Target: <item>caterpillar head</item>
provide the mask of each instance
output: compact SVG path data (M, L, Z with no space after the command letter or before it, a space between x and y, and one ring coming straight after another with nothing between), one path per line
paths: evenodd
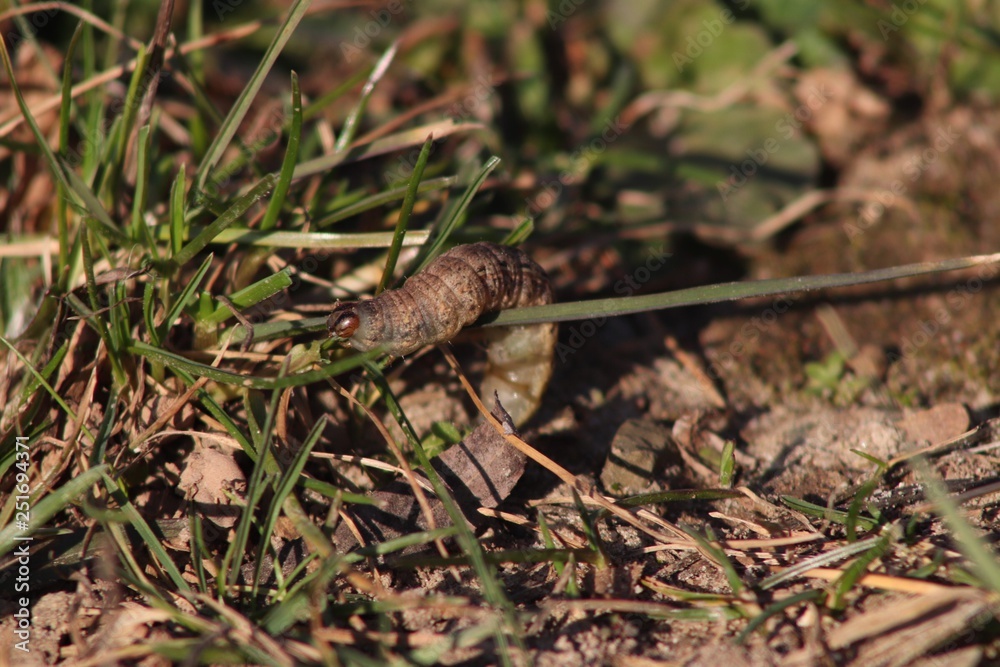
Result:
M375 347L378 343L373 340L370 324L370 314L365 306L365 302L350 302L348 303L337 303L327 321L329 335L347 339L351 347L360 351L366 351Z

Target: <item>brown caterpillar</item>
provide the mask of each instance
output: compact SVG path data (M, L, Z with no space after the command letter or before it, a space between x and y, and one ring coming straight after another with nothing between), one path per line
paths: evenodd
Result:
M426 346L450 340L484 314L518 307L548 304L554 299L545 271L519 249L483 242L456 247L438 257L422 271L410 278L402 288L385 292L371 300L337 304L327 322L330 335L348 339L354 349L365 351L379 347L392 356L406 355ZM537 408L551 375L557 332L555 323L487 329L487 367L480 391L487 406L492 408L494 391L498 392L502 404L517 425L526 421Z

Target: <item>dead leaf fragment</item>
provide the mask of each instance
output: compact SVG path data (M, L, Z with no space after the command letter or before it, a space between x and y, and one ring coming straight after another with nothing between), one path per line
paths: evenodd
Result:
M177 492L194 500L197 506L211 521L223 528L232 528L240 514L240 509L231 505L231 494L242 496L246 488L246 479L242 471L230 455L205 447L197 447L188 458L187 465L181 473Z

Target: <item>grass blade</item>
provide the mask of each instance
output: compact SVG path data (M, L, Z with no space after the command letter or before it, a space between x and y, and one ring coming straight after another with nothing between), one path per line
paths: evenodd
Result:
M27 530L21 530L14 521L0 529L0 556L7 554L20 542L18 535L29 535L49 523L57 513L72 504L94 484L98 482L107 471L107 465L101 465L90 469L73 478L61 487L51 492L33 506Z
M420 182L430 155L430 150L433 143L433 135L429 135L422 148L414 168L402 205L393 235L393 240L388 252L385 269L375 292L376 296L386 289L391 281L402 245L405 237L409 219L415 203Z
M295 169L294 180L300 179L324 173L339 165L356 162L422 145L428 135L432 134L439 140L451 135L473 130L485 130L485 126L479 123L455 123L450 120L430 123L378 139L366 145L353 148L344 152L327 154L301 163Z
M185 201L186 165L182 163L171 187L169 218L169 236L171 255L175 257L180 253L183 247L183 241L186 236L185 223Z
M156 330L156 334L155 338L159 340L164 340L170 329L190 300L192 299L212 264L213 259L213 255L209 255L204 261L194 276L187 284L177 300L172 304L165 319Z
M441 252L451 233L461 225L472 200L494 169L499 165L500 161L499 157L493 156L486 163L475 180L468 187L462 197L453 208L449 216L436 227L429 243L422 248L420 253L414 263L416 267L414 273L421 270Z
M228 245L232 243L273 248L355 249L362 248L384 248L390 246L394 237L392 232L329 233L323 232L265 231L243 228L222 229L208 244ZM421 230L410 230L405 233L403 246L416 246L425 243L429 236L429 232ZM162 226L155 228L154 233L158 239L173 238L173 228L168 229ZM202 234L204 227L191 229L195 234Z
M244 195L238 198L236 202L212 223L206 227L174 256L173 261L174 266L181 266L185 264L210 243L220 232L233 224L255 203L273 189L276 179L276 175L270 174L264 178Z
M514 609L499 582L494 568L488 564L482 547L468 526L460 509L438 473L432 465L412 426L408 421L381 371L369 361L365 366L374 380L390 411L396 418L412 448L421 467L433 487L435 494L446 510L454 528L457 532L456 539L476 572L486 601L502 613L506 628L499 628L494 636L497 643L498 654L505 664L512 664L508 636L524 651Z
M0 335L0 342L10 350L21 362L34 377L37 382L44 387L49 394L56 403L61 408L78 423L82 423L75 412L55 390L42 375L24 356L19 350L4 337ZM93 441L94 436L87 426L83 425L81 430Z
M178 590L192 592L189 586L174 562L167 553L161 542L160 538L152 530L149 525L142 517L123 489L106 473L106 468L101 467L101 476L110 495L115 499L119 506L118 512L122 514L139 534L141 538Z
M922 459L916 459L913 464L920 477L924 480L925 490L929 499L950 529L954 540L960 550L971 562L975 573L985 585L992 589L996 594L1000 594L1000 557L991 549L964 517L960 508L951 497L942 483L933 473L929 465Z
M160 349L136 340L129 348L130 352L140 355L176 370L181 370L197 377L205 377L220 383L256 389L271 389L305 385L344 373L357 367L366 361L380 356L382 351L372 350L358 355L354 355L326 365L318 370L296 373L285 376L259 376L225 370L192 361L180 355Z
M151 252L155 252L155 245L152 240L150 233L143 216L146 208L148 193L149 169L149 146L150 126L146 125L139 129L137 144L137 165L136 188L131 220L131 234L133 239L137 241L145 241L145 245Z
M289 11L285 20L276 33L261 62L243 90L205 154L197 173L195 191L204 191L210 173L217 165L249 110L267 75L311 3L311 0L296 0Z
M334 152L341 153L345 151L356 135L358 128L358 124L366 109L369 100L377 84L385 74L392 62L398 50L398 43L394 42L379 59L375 65L363 89L359 99L346 120L340 136L335 143Z
M482 326L502 326L582 320L601 317L616 316L701 304L714 303L754 297L769 296L881 282L922 275L966 269L1000 263L1000 253L930 262L923 262L857 273L833 274L717 284L648 295L590 300L508 310L484 321Z
M91 191L72 170L66 169L62 163L53 152L33 117L29 108L16 81L12 63L4 39L0 36L0 56L13 93L24 118L28 124L40 150L45 158L56 181L64 187L65 191L74 193L84 201L79 206L86 210L104 225L107 231L120 242L127 243L128 239L116 227Z
M276 186L264 217L260 224L260 229L266 232L274 227L285 201L292 179L299 152L302 123L302 102L297 73L291 72L292 96L292 122L289 130L286 150Z
M286 268L230 295L229 299L234 306L240 310L252 307L279 292L291 286L290 268ZM217 324L225 321L234 316L231 310L222 304L211 314L200 320L199 324Z
M260 572L264 562L265 553L271 543L271 536L285 500L300 480L300 476L314 446L318 442L327 423L326 419L321 417L310 431L306 439L296 453L290 464L275 484L274 495L271 505L271 510L267 515L260 532L259 545L252 584L253 588L252 596L257 594Z
M318 213L314 225L318 228L322 228L404 198L409 189L409 185L381 191L365 197L359 201L334 210L330 213ZM449 176L425 180L418 185L418 193L429 192L448 189L457 184L459 180L457 176ZM410 230L407 234L423 233Z

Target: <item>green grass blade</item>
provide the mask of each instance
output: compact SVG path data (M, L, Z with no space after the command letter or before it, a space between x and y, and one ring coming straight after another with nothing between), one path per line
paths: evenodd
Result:
M853 497L849 507L845 523L847 540L851 543L857 539L857 527L859 520L861 511L866 501L876 489L882 480L882 476L887 468L885 463L880 462L877 471L859 487Z
M804 514L826 520L835 523L846 525L851 518L848 512L822 506L791 496L782 496L781 500L789 507ZM870 530L878 526L878 522L872 519L856 515L852 518L856 526L860 526L865 530Z
M520 245L528 239L534 230L534 220L531 218L526 218L505 237L501 242L502 245L512 246L516 246Z
M171 187L170 199L169 230L170 254L175 257L181 252L186 235L185 231L185 210L186 206L185 199L186 166L182 163Z
M120 281L107 288L111 293L112 304L108 310L109 323L109 334L114 345L108 354L113 354L118 364L124 368L126 361L122 357L122 352L131 340L131 327L130 311L127 300L128 295L124 281Z
M290 287L293 283L290 276L291 268L286 268L230 295L229 299L234 306L240 310L252 307L279 292ZM200 320L199 324L217 324L225 321L233 316L232 310L222 304L212 314Z
M580 320L661 310L685 306L843 287L887 281L916 276L971 268L1000 263L1000 253L930 262L923 262L863 272L725 283L678 290L672 292L629 297L622 297L563 303L508 310L484 321L483 326L503 326Z
M69 480L66 484L50 492L47 496L33 505L26 530L19 528L17 524L12 522L0 529L0 556L6 555L23 541L17 538L29 536L40 528L47 525L56 514L72 504L94 484L101 480L107 469L106 464L89 469Z
M176 370L180 370L198 377L205 377L220 383L256 389L271 389L305 385L344 373L359 366L365 361L376 358L382 354L380 350L372 350L358 355L354 355L326 365L318 370L296 373L285 376L259 376L225 370L192 361L180 355L160 349L136 340L129 348L130 352L140 355Z
M844 609L844 598L849 591L853 589L858 580L868 571L868 567L875 561L885 556L888 552L896 538L896 532L890 525L867 551L863 552L856 560L846 567L843 573L838 579L834 587L833 598L829 601L828 606L833 609L840 610Z
M817 589L810 589L791 595L768 606L759 614L752 619L740 633L734 641L738 645L745 643L746 639L769 619L789 608L808 601L818 601L825 595L824 591Z
M595 524L595 518L599 516L599 512L589 510L582 500L579 494L575 489L571 489L575 508L580 518L583 533L593 552L599 555L600 568L606 567L602 541L599 533Z
M61 408L77 423L82 423L75 412L53 388L37 369L33 366L13 344L8 341L6 337L0 336L0 342L10 350L21 362L38 383L43 386L56 403ZM81 428L86 435L93 441L94 435L85 424Z
M447 512L457 533L456 539L475 570L485 599L489 604L502 613L506 627L497 631L494 635L500 657L505 663L511 663L508 638L512 639L524 651L514 609L499 582L494 568L488 564L481 545L466 523L465 518L437 471L433 467L412 426L407 419L381 371L374 363L366 362L365 367L374 380L390 411L397 420L411 446L422 469L427 476L437 497Z
M93 225L94 232L101 232L103 237L107 237L123 247L128 247L131 243L128 237L112 220L109 215L92 190L76 172L64 165L60 172L66 180L69 188L78 198L76 205L87 215L98 222L100 226Z
M16 81L12 63L4 39L0 38L0 56L13 93L20 109L56 181L62 185L67 192L72 192L80 196L83 201L82 207L90 213L106 227L108 232L121 241L127 241L126 237L117 229L93 194L72 170L66 169L51 149L46 138L41 132L28 106Z
M712 559L723 571L734 595L739 595L745 588L744 584L733 564L722 548L718 546L711 541L694 530L685 529L685 532L696 542L704 553L710 554Z
M133 126L138 115L141 104L141 98L146 92L146 86L150 83L146 76L150 73L149 66L155 50L142 46L136 57L136 66L133 72L124 101L123 112L115 129L117 135L111 142L114 147L115 157L113 162L103 162L108 167L104 173L104 178L98 192L114 192L122 176Z
M273 189L276 179L276 175L270 174L264 178L244 195L238 198L235 203L213 222L206 227L177 253L173 259L174 266L183 266L210 243L220 232L233 224L255 203Z
M154 281L151 280L145 283L143 290L142 304L143 320L151 344L158 347L161 341L154 319L155 315L155 296L156 286Z
M213 255L209 255L203 262L194 276L185 287L178 298L171 306L165 319L156 330L156 334L155 338L159 340L164 340L171 327L180 315L182 311L193 298L202 281L210 268L214 257Z
M972 564L973 570L977 577L996 594L1000 594L1000 557L996 552L989 548L983 539L964 517L960 508L948 493L942 482L935 476L930 467L923 459L915 459L913 463L917 473L924 481L924 486L928 498L951 531L954 540L959 549Z
M261 231L267 231L273 228L284 205L294 172L295 165L298 158L302 125L302 102L297 73L291 72L292 96L292 122L289 130L286 150L274 193L260 225Z
M204 594L209 595L208 578L204 566L203 560L211 553L205 542L203 526L200 514L195 510L195 503L193 499L188 502L187 509L189 520L191 564L198 580L198 590Z
M322 94L306 107L303 112L303 119L307 121L311 120L323 114L335 102L351 91L363 80L370 74L371 68L363 68L356 71L330 91Z
M54 351L52 357L36 375L32 375L28 380L20 394L20 403L24 403L28 398L40 385L42 381L47 381L55 372L60 366L68 351L69 340L66 340L58 349Z
M248 481L246 496L246 503L243 507L236 528L235 535L226 551L219 569L217 580L220 590L228 592L230 588L234 587L241 572L241 568L250 534L250 530L254 522L255 512L265 493L270 488L272 475L264 473L267 463L267 456L261 456L255 462L253 471Z
M291 38L294 31L311 3L311 0L296 0L266 51L258 67L243 90L220 128L202 160L197 173L195 191L204 191L212 171L217 165L233 138L239 126L252 106L253 102L271 69L284 47Z
M290 464L275 484L274 495L271 505L260 532L258 553L254 570L252 595L256 595L258 590L260 571L263 564L265 554L271 543L271 536L286 498L292 491L297 483L301 481L300 476L314 446L318 442L327 423L326 419L321 417L310 431L302 445L295 454Z
M401 248L405 237L409 219L415 203L420 182L430 155L430 150L433 144L433 136L428 136L417 159L402 205L393 235L393 240L388 252L385 269L375 292L376 296L386 289L391 282Z
M290 321L267 322L254 326L254 341L260 341L271 340L327 331L326 317L316 317ZM232 334L231 343L236 344L241 343L247 335L244 327L238 327ZM227 330L220 333L220 335L227 335Z
M731 440L727 440L724 445L721 457L721 461L719 477L719 486L723 488L731 488L735 470L735 443Z
M325 173L338 166L400 151L421 145L429 134L433 134L438 141L448 136L474 130L485 130L485 126L479 123L454 123L451 119L444 121L439 121L402 131L376 140L368 144L339 153L326 154L299 164L295 169L294 180Z
M882 538L880 535L852 543L846 543L838 548L832 549L817 556L798 561L795 565L789 567L766 578L757 585L762 590L767 590L775 587L782 583L793 579L814 568L825 567L869 550Z
M414 263L417 267L414 273L419 272L442 251L450 236L462 223L472 200L494 169L499 165L500 161L499 157L493 156L486 163L475 180L469 186L461 198L450 212L449 216L436 227L429 243L422 248L420 253Z
M119 505L119 511L138 533L140 537L178 590L190 592L192 591L179 570L162 545L161 540L153 531L138 511L125 492L106 472L106 468L101 467L101 476L109 493Z
M318 228L322 228L404 198L409 190L409 185L390 189L369 195L358 201L327 213L318 214L313 224ZM418 186L418 193L422 193L448 189L457 184L459 180L457 176L446 176L423 181ZM407 234L411 235L419 232L412 230Z
M131 217L131 235L134 241L146 241L145 245L153 253L154 245L150 236L148 227L145 223L144 216L148 197L149 163L148 155L149 147L150 125L140 128L137 139L137 157L136 188Z
M719 489L675 489L666 491L649 493L628 497L616 501L616 505L626 508L669 502L698 501L705 502L710 501L744 497L743 492L721 488Z
M61 89L59 148L59 154L65 156L69 154L69 143L71 112L73 108L72 87L73 78L72 74L76 50L81 37L84 32L84 22L80 20L69 43L65 57ZM70 254L68 211L68 192L63 182L57 182L57 231L59 243L59 273L55 278L58 292L64 291L69 284Z
M195 395L205 409L211 416L222 424L226 431L252 459L256 457L255 450L246 435L236 424L227 411L223 409L206 388L200 388ZM188 387L195 383L194 377L182 369L174 368L174 372L181 378Z

